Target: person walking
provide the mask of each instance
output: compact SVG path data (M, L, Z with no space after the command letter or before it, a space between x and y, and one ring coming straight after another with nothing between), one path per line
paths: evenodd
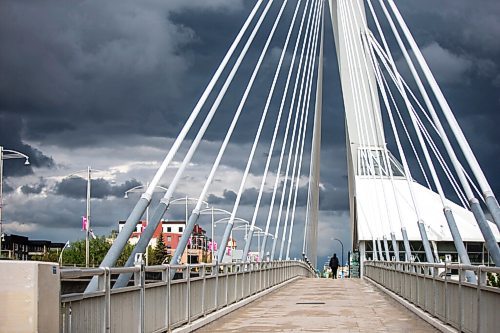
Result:
M330 260L329 265L329 267L332 269L333 277L331 278L336 279L337 277L337 272L339 265L339 261L336 255L336 253L334 253Z

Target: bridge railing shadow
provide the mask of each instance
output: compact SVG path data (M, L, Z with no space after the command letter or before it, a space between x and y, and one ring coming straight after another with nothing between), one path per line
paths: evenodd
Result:
M500 288L489 286L487 277L488 273L500 276L500 267L477 266L446 263L423 263L372 261L364 261L364 276L405 299L435 317L463 332L498 332L498 306L500 302ZM476 283L467 282L466 273L472 271L476 276Z
M98 277L99 283L98 291L89 293L78 292L61 295L60 310L60 332L154 332L169 331L204 316L300 276L313 277L314 273L308 264L301 261L273 261L275 262L213 264L175 265L145 266L143 264L128 268L60 269L61 280L67 280ZM113 289L113 278L122 273L133 273L133 283L126 287Z

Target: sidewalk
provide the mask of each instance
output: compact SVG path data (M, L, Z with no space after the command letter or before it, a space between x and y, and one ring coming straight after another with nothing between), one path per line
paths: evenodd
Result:
M233 312L226 316L198 330L197 332L406 332L410 333L439 332L403 307L372 285L360 279L301 279L284 287L277 291Z

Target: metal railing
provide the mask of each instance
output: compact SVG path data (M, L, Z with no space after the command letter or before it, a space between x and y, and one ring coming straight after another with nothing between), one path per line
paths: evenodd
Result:
M500 268L496 267L478 266L444 263L421 263L365 261L365 276L381 285L446 323L463 332L498 332L499 327L498 310L500 303L500 288L487 286L487 272L500 274ZM466 282L465 271L473 271L477 277L477 283Z
M249 263L177 265L145 266L141 264L128 268L65 269L60 271L61 279L78 279L98 276L98 291L90 293L78 293L61 295L61 305L60 332L160 332L167 331L191 322L199 318L298 276L313 277L315 273L302 261L276 261L274 262ZM133 273L134 285L113 290L111 277L122 273ZM155 273L161 278L154 280L146 280L146 273Z

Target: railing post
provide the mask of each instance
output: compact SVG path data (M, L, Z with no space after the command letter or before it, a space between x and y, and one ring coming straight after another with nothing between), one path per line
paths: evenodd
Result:
M139 268L139 272L135 276L135 284L139 283L140 289L140 302L139 321L138 330L140 333L144 333L145 329L145 269L143 257L143 253L137 253L135 256L135 266Z
M224 270L225 278L225 306L228 306L228 284L229 276L228 269L228 265L225 265L223 269Z
M477 332L480 333L481 331L481 286L483 282L484 277L484 273L482 270L484 266L480 265L478 268L477 283Z
M167 265L167 313L166 319L167 321L167 331L170 332L171 330L171 278L172 280L171 272L172 274L170 265Z
M201 304L202 316L205 316L205 299L206 281L206 264L202 264L200 271L200 274L202 274L203 281L202 284L202 295Z
M449 300L448 293L448 266L446 260L445 262L445 283L444 281L445 287L445 298L444 302L445 310L444 312L445 316L445 323L448 324L448 298Z
M216 279L215 286L215 311L219 310L218 309L218 298L219 280L219 266L218 262L216 262L215 267L215 281Z
M106 266L105 271L105 276L104 274L105 280L105 315L104 328L104 332L110 332L111 328L111 294L110 296L111 290L111 277L110 268Z
M459 319L459 331L462 332L463 322L463 292L462 283L463 275L464 271L462 270L461 266L459 266L458 271L459 285L458 290L459 288L459 315L458 313Z
M188 264L186 265L187 273L187 284L186 288L187 290L186 309L187 319L188 325L191 321L191 281L190 277L191 273L191 268L190 264Z
M433 301L433 309L434 315L438 316L437 315L437 308L436 310L437 304L437 296L438 298L437 287L436 278L438 274L438 270L436 269L432 270L431 270L433 281L433 292L434 296Z

